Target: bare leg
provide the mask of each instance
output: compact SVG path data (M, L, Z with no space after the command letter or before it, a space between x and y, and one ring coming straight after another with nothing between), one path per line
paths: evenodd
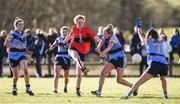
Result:
M143 74L131 88L131 92L135 92L133 91L137 90L138 87L153 77L153 76L146 71L143 73Z
M106 75L110 72L115 68L114 65L108 62L104 67L102 71L101 72L101 73L99 81L99 88L100 92L101 92L105 79Z
M130 87L134 86L132 85L134 84L132 84L126 80L124 78L123 80L124 69L122 68L118 68L117 71L117 83Z
M136 81L135 85L134 83L133 85L127 95L127 96L122 97L122 99L127 99L130 95L131 97L132 93L134 93L138 88L138 87L153 77L153 76L146 71L141 75L141 77ZM136 95L135 94L135 96L136 96Z
M82 78L82 72L78 66L77 64L76 66L76 71L77 83L76 88L80 88L80 86Z
M101 70L101 74L99 80L99 86L98 90L94 91L91 91L92 94L97 96L100 97L101 95L102 89L105 79L106 75L114 69L116 67L111 63L107 62L104 67L102 71Z
M27 92L30 96L34 96L34 94L31 90L30 87L29 78L30 80L28 70L27 60L21 60L20 63L21 67L24 71L24 78L26 86L26 94Z
M81 82L82 78L82 72L80 68L79 68L77 64L76 65L76 75L77 79L76 86L76 93L79 98L81 96L80 89Z
M63 86L67 88L68 83L69 79L69 70L64 70L64 83L65 85Z
M18 67L15 67L11 68L13 75L13 86L12 93L13 95L17 95L17 87L16 87L19 76L19 72Z
M84 65L84 62L81 61L79 55L77 51L73 50L69 49L71 50L68 50L69 55L71 56L80 69L82 69Z
M14 68L11 68L13 75L13 85L17 85L17 83L19 76L19 71L17 67L12 67Z
M80 57L77 51L73 50L69 49L71 50L68 50L69 55L72 57L76 64L76 75L77 79L76 86L76 92L77 96L81 96L80 91L80 86L82 78L82 70L84 73L83 67L84 69L84 62L80 60Z
M54 80L53 78L54 82L54 92L57 93L58 86L58 82L60 75L61 66L59 65L54 65Z
M166 98L168 98L167 89L167 84L166 77L164 76L160 76L160 78L163 90L164 96Z
M21 67L24 71L24 76L25 84L28 85L29 85L29 74L28 69L27 60L21 60L20 63Z

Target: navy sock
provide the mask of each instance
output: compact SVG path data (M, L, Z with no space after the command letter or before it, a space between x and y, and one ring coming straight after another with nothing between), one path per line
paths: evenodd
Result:
M80 90L81 89L76 87L76 91L79 92Z
M30 84L26 84L26 90L30 91Z
M16 88L16 85L13 85L13 88Z
M162 92L164 93L164 96L167 96L167 91Z

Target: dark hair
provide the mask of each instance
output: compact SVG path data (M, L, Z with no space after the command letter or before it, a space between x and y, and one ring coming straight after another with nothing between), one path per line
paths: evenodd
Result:
M111 34L109 35L113 34L113 31L111 27L107 26L108 27L104 27L103 31L105 31L109 34Z
M149 38L151 35L151 39L152 38L156 40L159 38L158 35L157 31L153 30L155 29L150 29L147 33Z
M179 29L177 28L175 28L175 34L176 32L178 36L180 33L179 34Z

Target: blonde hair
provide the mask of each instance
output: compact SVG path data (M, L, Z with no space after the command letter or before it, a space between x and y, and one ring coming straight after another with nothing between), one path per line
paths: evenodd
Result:
M86 19L84 15L79 15L81 14L77 15L74 17L74 23L76 24L78 22L75 22L79 19L83 19L85 23Z
M103 31L105 31L110 35L114 34L113 33L113 29L112 31L113 28L109 26L107 26L103 28Z
M3 36L5 32L6 36L7 35L7 31L6 30L2 30L0 33L0 36Z
M21 19L17 17L16 16L14 23L14 27L16 27L19 22L23 22L23 23L25 22Z
M107 27L111 29L113 29L114 28L112 24L108 24Z
M49 30L49 34L53 33L52 32L56 34L57 32L56 28L51 27Z

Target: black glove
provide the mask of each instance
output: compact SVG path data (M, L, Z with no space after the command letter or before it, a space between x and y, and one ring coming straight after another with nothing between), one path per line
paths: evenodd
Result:
M136 18L135 25L139 28L143 27L142 26L142 21L139 17L137 20Z

